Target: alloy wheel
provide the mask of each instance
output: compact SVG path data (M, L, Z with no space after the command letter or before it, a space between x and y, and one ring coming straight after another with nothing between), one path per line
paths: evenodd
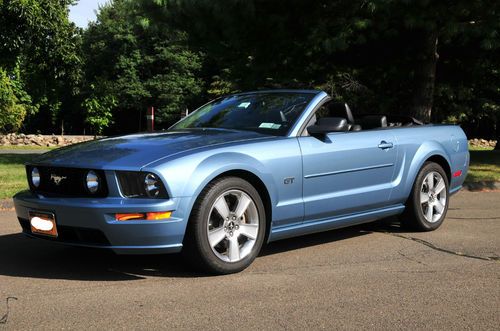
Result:
M215 255L221 260L227 262L236 262L240 261L250 254L256 242L259 231L259 214L255 203L249 195L241 190L234 189L222 193L215 201L211 208L207 225L207 233L210 246Z
M446 188L445 181L439 172L432 171L427 174L422 182L420 193L420 204L422 213L424 217L428 222L433 223L437 222L442 216L446 206Z

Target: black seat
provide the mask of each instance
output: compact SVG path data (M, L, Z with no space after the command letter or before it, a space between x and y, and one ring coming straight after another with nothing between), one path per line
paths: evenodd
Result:
M349 125L349 131L359 131L362 129L362 125L356 124L353 117L352 112L347 104L348 103L331 102L328 106L328 116L331 117L341 117L346 118Z
M353 124L355 125L351 125L350 130L351 131L360 131L362 130L362 126L358 124Z
M366 129L371 129L383 127L387 127L387 117L384 115L366 115L361 118L360 122L363 128Z

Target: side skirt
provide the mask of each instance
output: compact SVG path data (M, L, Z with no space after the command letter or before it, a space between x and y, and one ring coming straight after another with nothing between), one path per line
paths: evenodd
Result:
M301 223L276 227L272 227L268 242L319 232L351 226L370 222L387 217L397 215L403 212L405 206L401 204L391 206L359 213L350 214L332 218L307 221Z

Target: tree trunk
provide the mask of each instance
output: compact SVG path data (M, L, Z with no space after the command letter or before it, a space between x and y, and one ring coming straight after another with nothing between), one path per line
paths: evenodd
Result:
M496 122L496 138L497 142L495 148L495 150L500 150L500 111L497 111Z
M438 36L437 30L430 32L426 32L422 40L422 55L421 59L417 65L415 79L412 102L410 111L413 117L425 122L430 122L432 109L436 74L436 67L439 56L437 52Z

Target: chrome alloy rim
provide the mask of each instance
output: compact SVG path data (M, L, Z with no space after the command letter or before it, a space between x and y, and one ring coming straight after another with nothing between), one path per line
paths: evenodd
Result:
M446 186L443 177L437 172L430 172L424 179L420 191L420 203L422 212L426 220L431 223L439 221L445 209L446 203Z
M212 250L219 259L228 262L237 262L245 258L252 250L256 242L259 230L259 217L256 205L249 195L240 190L234 189L222 193L215 201L211 208L208 221L207 230L208 240Z

